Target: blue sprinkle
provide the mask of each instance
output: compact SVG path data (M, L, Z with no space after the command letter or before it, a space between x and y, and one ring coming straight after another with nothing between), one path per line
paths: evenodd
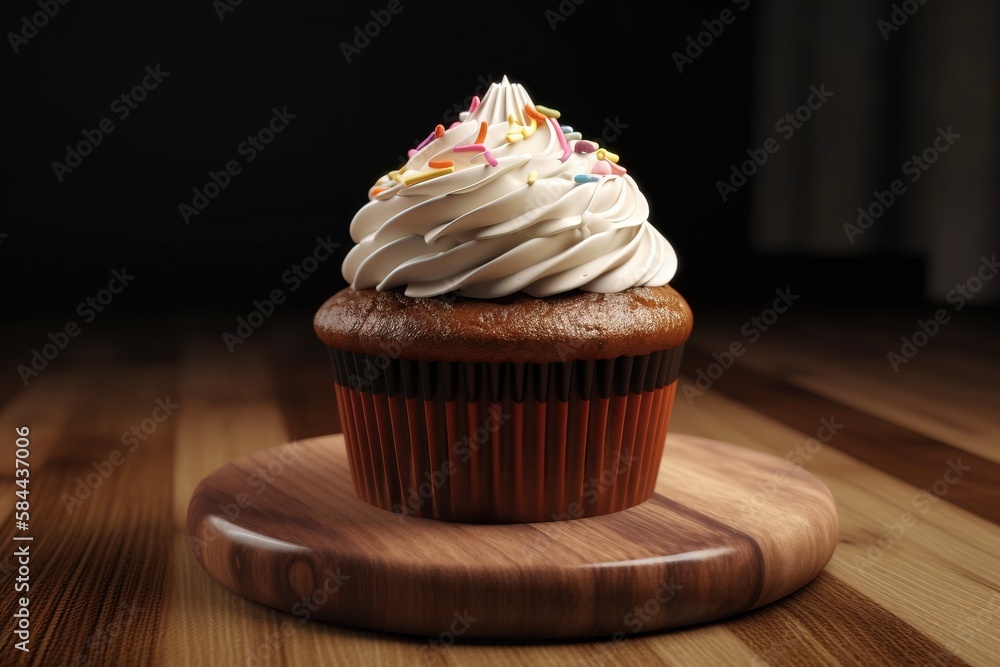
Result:
M574 176L574 182L578 183L598 182L599 178L598 176L587 174L578 174Z
M573 128L571 126L565 125L561 125L561 130L566 134L574 132Z

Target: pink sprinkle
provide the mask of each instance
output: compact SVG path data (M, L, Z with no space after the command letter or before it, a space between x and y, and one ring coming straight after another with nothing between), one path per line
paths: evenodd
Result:
M598 160L593 166L590 172L592 174L612 174L611 168L608 161Z
M470 106L469 113L470 114L474 113L479 106L481 102L479 96L473 96Z
M488 149L482 144L467 144L469 145L457 146L452 151L459 152L467 152L474 151L483 153L485 158L490 165L494 167L498 166L498 161L494 158Z
M559 124L557 119L553 118L547 118L555 129L556 134L560 144L564 151L562 157L560 158L560 162L565 162L571 154L568 144Z
M434 131L432 131L425 140L422 141L416 148L418 151L428 144L428 143L434 139L436 135Z
M591 153L597 150L598 146L594 143L589 141L581 140L576 142L574 149L575 152L584 154Z
M450 123L449 129L453 128L462 124L462 122L460 121L454 121L451 125Z
M417 153L417 149L409 149L407 152L407 156L410 157Z
M627 170L615 163L608 161L599 161L599 163L608 164L610 168L612 173L616 175L624 175Z

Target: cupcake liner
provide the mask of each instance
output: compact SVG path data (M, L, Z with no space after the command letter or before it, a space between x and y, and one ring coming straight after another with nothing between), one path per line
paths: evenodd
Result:
M508 523L562 520L607 514L639 504L652 496L668 427L682 347L646 355L540 364L414 361L331 350L337 396L353 481L358 496L372 505L403 515L479 523Z

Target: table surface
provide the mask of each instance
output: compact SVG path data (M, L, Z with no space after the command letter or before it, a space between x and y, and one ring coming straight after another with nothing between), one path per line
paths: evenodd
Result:
M3 549L0 553L0 612L8 629L18 596L30 596L30 655L19 652L9 629L3 633L0 663L58 665L302 664L679 665L818 664L1000 665L1000 359L993 313L966 309L913 349L900 349L934 309L838 312L797 307L767 326L758 307L736 307L699 315L684 360L671 431L727 441L793 460L825 481L835 496L840 517L839 546L823 574L796 594L749 613L696 627L611 640L530 643L439 641L339 627L266 608L233 594L202 571L185 539L184 520L191 493L204 475L235 458L288 441L339 431L327 353L312 335L309 313L278 312L231 353L221 337L234 320L192 315L161 321L103 319L81 332L25 388L14 371L48 341L58 322L19 323L0 332L6 376L0 387L0 412L11 450L0 483ZM15 530L14 427L30 426L30 524L27 531ZM20 566L13 555L15 535L30 535L29 593L14 593ZM888 353L913 356L894 369Z

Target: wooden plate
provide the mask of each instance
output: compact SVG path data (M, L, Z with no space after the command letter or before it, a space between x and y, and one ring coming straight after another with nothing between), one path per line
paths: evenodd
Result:
M204 479L191 498L187 524L189 541L200 563L219 582L241 596L292 614L368 629L451 638L562 638L632 634L714 620L749 610L788 595L816 577L832 556L837 540L837 513L831 493L819 479L792 463L741 446L674 433L668 437L655 495L640 506L601 517L533 524L475 525L405 517L369 506L355 496L341 434L289 443L227 464Z

